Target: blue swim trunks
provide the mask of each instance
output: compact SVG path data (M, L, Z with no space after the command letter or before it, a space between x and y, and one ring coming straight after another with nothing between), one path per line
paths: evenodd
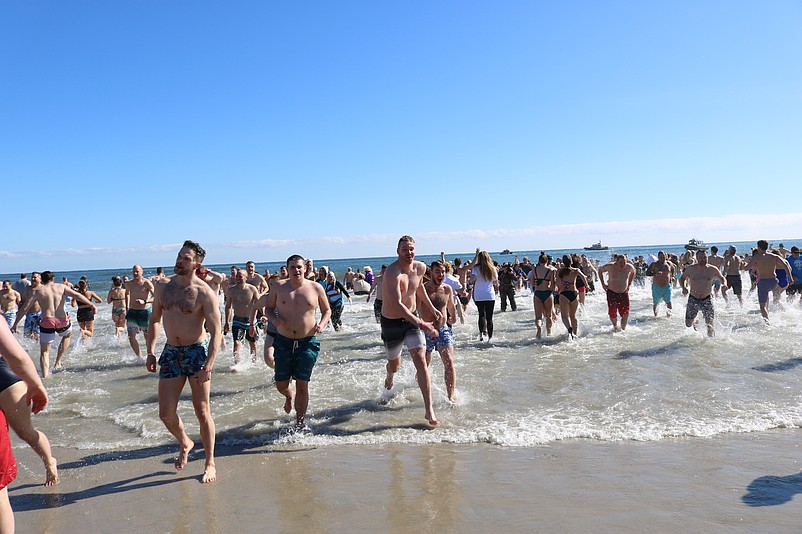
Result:
M289 381L292 377L298 380L309 381L320 350L320 342L313 336L295 340L285 337L280 334L276 334L273 344L275 363L275 382Z
M175 378L182 376L192 376L198 373L205 364L207 357L207 343L203 341L191 345L183 346L174 346L166 343L158 362L160 368L159 377L164 379Z
M661 287L655 284L652 284L652 290L653 304L656 306L662 300L668 304L672 303L671 302L672 291L671 284Z
M446 346L455 346L452 330L450 326L446 324L439 329L437 338L426 335L426 352L429 353L434 350L438 350Z
M127 330L140 330L144 332L147 332L149 325L150 312L151 312L150 308L146 308L148 309L140 310L128 309L126 313L126 320Z
M25 317L24 330L24 334L29 336L40 333L40 329L39 324L41 320L42 314L40 310L39 312L31 312L27 313Z

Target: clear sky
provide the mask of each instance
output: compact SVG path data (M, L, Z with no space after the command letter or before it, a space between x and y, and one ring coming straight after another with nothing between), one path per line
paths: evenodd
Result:
M331 2L209 1L32 1L0 3L0 174L4 189L0 272L170 264L183 239L196 239L209 250L209 263L280 260L295 252L314 258L394 255L398 235L413 234L421 253L574 247L601 240L613 246L686 242L691 236L709 241L802 238L802 215L796 205L802 191L802 1L555 2L543 1Z

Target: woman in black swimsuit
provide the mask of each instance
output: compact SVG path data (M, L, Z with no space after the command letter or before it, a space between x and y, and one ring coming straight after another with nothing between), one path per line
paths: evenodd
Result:
M77 318L81 331L82 339L93 336L94 326L94 312L92 307L79 302L78 305ZM87 289L87 282L80 279L77 291L92 302L102 303L102 300L92 291ZM73 299L72 301L74 305L77 301Z
M529 283L533 290L533 298L535 314L535 321L537 330L536 339L541 339L542 332L541 321L545 318L547 336L551 335L554 300L553 293L556 288L556 269L548 264L548 256L543 252L539 257L537 266L535 265L529 275Z
M577 285L577 278L587 286L587 279L581 270L572 266L573 262L571 256L563 255L563 267L557 272L557 286L559 291L561 308L561 314L563 322L568 330L569 338L576 337L578 325L576 317L576 312L579 305Z

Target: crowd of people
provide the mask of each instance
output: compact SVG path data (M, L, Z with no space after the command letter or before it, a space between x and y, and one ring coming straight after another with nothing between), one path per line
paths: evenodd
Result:
M275 388L284 399L284 412L295 413L295 427L303 429L309 403L309 383L321 348L317 336L331 325L335 332L343 328L343 310L354 294L364 296L372 305L386 353L384 388L392 393L404 345L414 366L428 425L438 425L433 405L430 366L434 351L441 356L447 400L457 402L453 324L465 322L471 300L475 305L479 342L493 343L496 299L502 312L519 310L516 301L523 294L533 298L535 337L550 336L558 319L564 324L569 341L579 335L577 315L589 292L604 291L613 331L627 330L631 284L644 287L651 278L652 309L656 317L662 303L670 317L674 289L687 295L685 325L695 329L701 312L709 336L714 336L715 296L729 302L731 292L743 306L742 272L748 274L764 320L769 321L769 301L802 294L802 258L798 247L772 247L764 240L742 257L732 245L719 257L717 247L676 255L663 252L644 258L615 254L603 266L582 254L567 254L557 259L542 251L534 265L527 257L500 264L479 247L470 261L447 261L444 253L429 265L415 259L415 240L405 235L398 240L397 259L374 274L371 266L343 272L343 282L326 266L315 268L313 260L293 254L276 273L258 273L252 260L242 268L232 266L228 275L204 267L205 251L197 242L186 241L178 252L172 276L166 276L160 267L154 277L146 278L142 266L134 265L130 276L114 277L106 296L117 336L127 335L134 360L159 376L159 417L180 446L174 468L183 470L195 445L178 414L178 397L188 381L206 458L201 482L213 482L217 477L214 455L215 429L209 400L212 371L227 335L231 333L232 371L240 371L242 362L257 360L257 341L264 336L262 359L274 373ZM58 483L57 465L46 436L32 427L30 402L35 414L47 404L47 395L33 364L13 334L23 322L23 335L39 342L41 377L50 375L50 348L59 339L53 373L62 369L71 338L70 307L75 307L81 338L93 337L96 305L102 301L84 276L74 287L66 278L58 284L52 271L25 273L16 282L3 281L0 302L5 322L0 328L0 407L14 431L38 453L45 465L47 486ZM0 484L6 486L16 475L5 426L0 419ZM0 522L7 521L11 511L5 487L0 492ZM163 324L165 340L157 357L157 344Z

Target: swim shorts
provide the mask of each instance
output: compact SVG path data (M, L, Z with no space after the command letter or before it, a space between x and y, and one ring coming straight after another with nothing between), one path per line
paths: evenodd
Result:
M17 476L17 464L12 451L10 439L8 431L8 425L4 414L0 409L0 489L4 488L10 484Z
M382 315L381 318L381 337L385 345L388 359L393 360L399 358L404 345L409 349L422 348L426 346L426 341L423 332L415 325L402 318L394 319L389 319Z
M37 312L30 312L26 314L25 319L24 330L24 334L27 335L39 334L40 331L41 311Z
M3 313L3 315L5 318L7 322L9 327L13 326L16 319L17 313L17 309L13 309L15 310L10 310Z
M616 312L621 316L628 315L630 310L630 304L628 292L620 293L614 292L608 288L607 292L608 314L611 319L616 319Z
M254 337L250 336L249 331L251 324L248 317L234 316L232 322L232 330L231 330L233 339L239 341L243 340L243 338L250 342L255 342L258 338L258 332Z
M95 313L91 307L80 307L77 311L77 320L80 324L80 322L89 322L94 320Z
M685 317L687 322L693 321L697 316L700 310L702 313L706 323L712 323L714 318L714 311L712 299L709 294L706 298L700 299L689 295Z
M128 309L126 313L126 320L127 330L132 331L140 330L144 332L147 332L149 325L150 312L151 312L150 308L140 310Z
M652 291L653 303L655 306L658 305L661 300L669 304L671 303L671 299L672 293L671 284L666 284L668 285L662 287L652 283Z
M0 356L0 393L6 389L16 383L21 381L21 378L20 378L12 372L5 359Z
M165 379L176 378L182 376L192 376L198 373L205 364L207 357L207 344L204 340L190 345L182 346L174 346L166 343L158 362L160 368L159 377Z
M740 273L733 275L727 275L726 278L728 287L732 289L734 294L738 296L742 294L742 282Z
M376 321L376 322L380 322L381 320L381 316L382 300L377 298L374 302L374 308L373 308Z
M434 350L438 350L446 346L455 346L452 330L450 326L446 324L438 330L438 336L434 337L426 336L426 352L429 353Z
M778 286L778 280L775 278L765 278L767 279L762 279L757 282L758 296L758 300L761 304L769 302L769 293Z
M68 318L59 318L48 317L41 319L39 324L40 334L40 343L52 343L55 339L57 335L63 338L71 335L71 324Z
M289 381L292 377L297 380L310 381L313 368L317 360L321 345L315 336L298 339L287 338L277 333L273 342L275 365L275 382Z

